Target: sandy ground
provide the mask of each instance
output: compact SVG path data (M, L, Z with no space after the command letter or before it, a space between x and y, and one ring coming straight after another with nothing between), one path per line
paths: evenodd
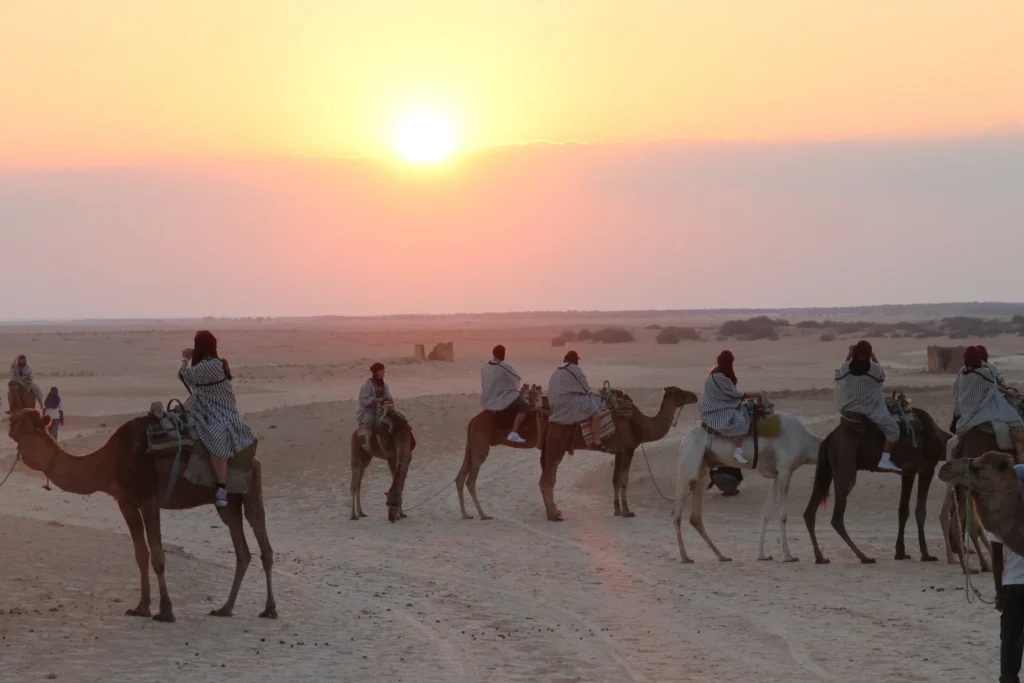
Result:
M69 413L62 440L75 453L97 446L124 418L183 391L175 379L176 359L197 325L216 329L235 372L240 404L261 439L270 537L276 551L275 584L280 620L260 620L265 585L258 559L251 565L232 620L205 616L227 595L234 563L226 531L211 508L163 515L169 581L178 622L170 625L121 616L137 599L138 579L130 541L113 500L42 491L42 477L19 467L0 493L0 680L98 681L177 680L509 681L917 681L996 680L999 618L990 607L967 604L957 567L893 560L899 480L886 474L861 475L846 518L851 535L879 564L860 565L819 513L820 539L833 564L816 567L801 517L813 474L807 467L795 474L788 535L800 563L756 562L760 510L770 482L751 473L734 499L709 493L704 510L709 532L734 563L720 564L691 528L683 528L696 565L679 565L666 494L672 497L679 441L696 422L696 408L687 408L668 438L650 447L634 461L629 492L635 520L612 516L609 457L582 453L562 463L556 494L566 522L547 523L537 487L538 453L496 449L482 469L478 490L492 521L462 521L452 480L461 463L466 421L477 411L478 370L493 343L502 341L523 378L544 384L566 349L551 349L548 338L568 325L512 317L480 319L99 324L0 327L0 350L28 353L44 385L59 384ZM755 343L694 342L659 347L634 319L639 342L615 346L577 344L590 380L626 387L647 411L655 410L663 384L697 391L720 346L735 350L743 389L769 389L780 410L796 414L817 434L834 425L830 376L850 340L822 344L812 335ZM389 383L420 438L405 494L408 519L389 525L382 493L388 487L387 467L375 462L363 484L367 519L349 522L347 435L354 425L352 397L373 359L389 362ZM951 377L925 374L924 340L898 339L874 342L895 386L914 387L913 399L948 424ZM1023 340L1006 336L987 343L1012 381L1024 381ZM411 363L412 344L455 340L456 363ZM931 553L944 557L937 521L942 488L932 490L927 531ZM14 456L13 442L3 438L0 461L5 474ZM780 557L777 524L769 528L770 550ZM991 578L983 575L979 587L991 595Z

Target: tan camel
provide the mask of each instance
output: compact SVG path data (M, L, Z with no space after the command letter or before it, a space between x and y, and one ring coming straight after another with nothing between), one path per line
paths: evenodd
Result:
M361 506L361 482L366 469L374 458L386 460L392 476L392 483L386 495L389 522L394 522L406 516L402 509L402 495L416 440L411 426L405 417L396 411L391 411L390 418L392 429L390 438L383 439L376 435L371 440L372 455L363 450L358 441L358 429L354 430L350 438L351 460L351 521L367 516Z
M131 616L149 617L151 599L148 567L151 561L159 585L160 609L154 620L164 622L175 621L164 574L165 563L160 524L160 509L180 510L206 506L214 507L214 490L193 485L179 475L169 499L164 500L174 457L146 455L146 428L156 420L150 416L135 418L119 427L103 446L89 454L75 455L63 450L46 431L50 418L41 416L36 410L24 410L11 417L9 435L17 444L20 455L29 468L45 473L61 490L82 495L105 492L116 500L130 532L141 577L141 598L138 606L126 612ZM242 495L230 495L228 507L215 508L230 532L236 556L235 574L227 603L210 613L215 616L231 616L238 592L251 558L242 523L243 513L252 528L259 546L267 583L266 606L260 617L277 618L271 575L273 556L266 529L259 459L254 459L249 491ZM183 458L179 471L185 472L187 459Z
M1004 545L1017 554L1024 555L1024 524L1020 524L1024 516L1024 499L1021 494L1021 482L1015 469L1013 456L998 452L989 452L977 458L956 460L945 463L938 471L940 481L967 488L975 511L985 529L1000 539Z
M605 442L605 451L615 453L613 479L616 515L633 518L634 514L629 510L626 494L629 470L634 452L641 444L655 441L664 437L671 427L677 413L683 406L697 403L697 396L691 392L671 386L665 388L658 412L653 416L646 416L633 404L629 419L617 419L613 436ZM539 484L548 520L561 522L563 518L554 501L554 491L558 466L568 450L591 450L584 441L579 425L547 423L541 456L542 473Z
M8 385L8 413L13 415L21 410L35 408L38 400L36 396L30 389L20 382L11 379ZM39 404L39 408L42 409L42 404Z
M517 412L515 404L503 412L483 410L471 419L468 425L464 460L455 480L462 518L473 519L466 511L464 497L464 487L468 487L469 492L481 520L493 519L482 510L476 491L476 482L481 466L488 456L491 447L500 445L518 449L538 449L542 443L547 421L542 409L542 388L538 385L523 385L519 395L535 411L524 422L519 432L525 443L514 443L506 440Z
M856 482L857 471L875 471L881 459L884 436L873 424L843 416L839 425L825 438L820 447L812 492L803 516L810 536L817 564L828 564L816 540L815 519L818 508L827 502L830 488L835 478L835 503L831 522L833 527L862 563L875 563L874 559L867 556L853 543L845 528L844 518L847 500ZM918 480L917 504L915 510L921 561L928 562L938 559L928 553L924 532L928 491L936 468L944 460L949 433L940 428L926 411L915 408L911 410L922 426L921 433L916 435L916 447L909 436L903 434L893 448L892 461L903 470L898 514L899 526L895 556L897 560L910 559L904 547L904 528L909 515L909 502L916 476Z

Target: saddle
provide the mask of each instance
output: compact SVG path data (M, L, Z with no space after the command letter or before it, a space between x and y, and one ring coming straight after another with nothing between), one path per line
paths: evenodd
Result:
M405 415L396 410L392 403L378 404L376 422L374 426L374 435L383 449L391 444L399 426L409 425L411 437L411 448L415 450L416 442L415 435Z
M626 392L611 387L606 380L599 394L604 407L600 413L601 423L601 431L600 436L602 444L616 433L615 421L629 418L632 414L633 402ZM595 442L590 423L589 419L579 424L585 443L589 446L593 446Z
M887 409L890 414L897 419L900 427L900 439L910 437L913 447L917 447L917 436L922 433L923 425L920 419L913 411L910 400L902 392L894 391L891 397L885 399ZM859 431L872 430L881 435L881 431L866 415L845 411L840 412L841 421Z
M781 416L775 414L773 402L765 398L760 404L753 400L747 401L742 406L750 416L750 429L746 436L774 438L779 436L781 429ZM718 432L702 421L699 426L710 434L723 438L729 438Z

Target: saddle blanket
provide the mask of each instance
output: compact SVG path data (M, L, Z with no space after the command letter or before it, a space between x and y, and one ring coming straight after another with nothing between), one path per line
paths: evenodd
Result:
M601 432L600 436L603 443L615 433L614 417L611 410L607 409L601 412ZM589 420L580 425L585 443L589 446L595 445L590 422Z

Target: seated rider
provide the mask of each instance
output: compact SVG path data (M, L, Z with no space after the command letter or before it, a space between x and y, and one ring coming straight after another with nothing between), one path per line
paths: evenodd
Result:
M17 382L30 391L37 399L40 406L45 401L40 387L34 382L32 367L28 365L26 356L22 354L18 355L10 367L10 380ZM13 403L9 398L9 402L13 408Z
M734 355L728 350L724 350L718 355L716 362L705 381L704 390L698 402L698 408L703 423L715 433L734 441L735 449L732 457L740 463L745 465L749 462L742 449L743 438L750 433L750 414L743 404L746 399L762 399L761 393L742 393L737 388L738 380L734 370Z
M975 426L990 422L1005 422L1010 426L1017 455L1024 454L1024 421L1011 404L1003 396L1013 390L1000 385L996 375L983 359L984 353L976 346L972 346L964 351L964 366L956 377L953 387L953 417L958 435L962 435Z
M569 351L550 379L547 393L551 412L549 419L551 423L574 425L590 420L594 450L603 451L604 447L601 437L601 414L603 402L600 396L592 393L588 381L579 366L580 356L574 351Z
M992 372L997 384L1002 387L1007 387L1007 383L1003 375L995 365L989 362L989 355L985 346L981 345L976 345L981 355L984 367L989 368Z
M394 402L388 385L384 382L385 365L376 361L371 367L371 377L365 381L360 390L358 398L357 416L358 432L357 441L360 447L368 454L372 454L372 440L378 417L378 408Z
M869 342L862 340L850 348L846 360L835 372L835 396L836 406L840 413L851 413L863 416L876 425L884 435L883 455L877 469L894 472L903 472L891 461L891 452L900 435L899 423L890 413L885 400L884 382L885 374L875 355Z
M181 366L178 375L188 390L190 395L184 406L192 421L198 441L209 453L209 460L217 481L214 504L218 507L225 507L228 503L228 495L225 487L229 459L247 449L255 447L256 437L248 426L243 422L237 407L232 384L232 375L227 361L218 355L217 340L210 331L200 330L194 336L194 348L183 350ZM197 453L194 446L193 457Z
M512 431L508 434L507 441L514 443L525 443L525 439L519 435L519 430L530 409L520 394L521 379L510 364L505 361L506 353L505 347L499 344L492 349L492 360L485 364L481 370L481 406L486 410L497 412L504 411L510 406L515 405L517 412L512 425Z

